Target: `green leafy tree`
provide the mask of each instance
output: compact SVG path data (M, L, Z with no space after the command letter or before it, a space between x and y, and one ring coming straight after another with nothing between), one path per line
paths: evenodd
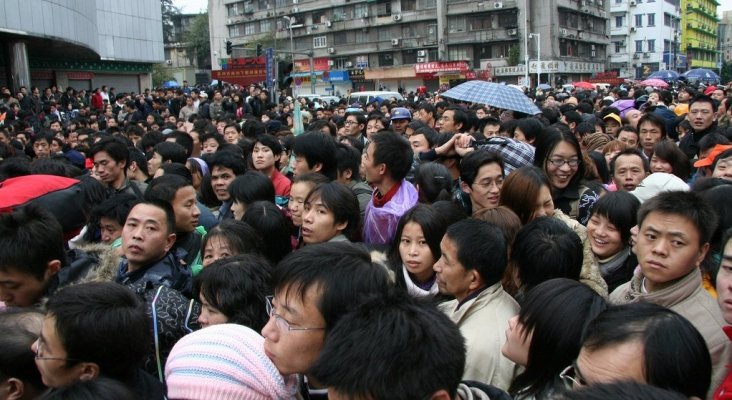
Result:
M200 68L207 69L211 69L209 30L208 13L201 13L192 21L190 30L184 35L183 40L185 44L186 53L191 61Z
M724 62L722 66L721 74L720 77L723 84L725 84L732 81L732 62Z
M165 64L154 64L153 67L152 77L153 81L153 87L161 87L164 82L174 79L170 69L166 68Z
M514 66L518 65L520 57L520 51L518 46L517 45L513 45L509 48L508 59L508 65L510 66Z
M179 8L175 7L173 4L173 0L161 0L161 7L163 30L163 37L165 42L172 42L174 38L173 37L173 16L181 13Z

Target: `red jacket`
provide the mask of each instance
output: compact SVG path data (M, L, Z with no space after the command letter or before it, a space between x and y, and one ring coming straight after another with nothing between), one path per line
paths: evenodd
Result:
M103 102L103 98L101 94L102 93L96 92L91 97L91 104L92 108L98 110L102 110L104 106Z
M732 400L732 365L728 365L727 367L729 371L727 375L722 383L716 390L713 397L714 400ZM725 326L723 329L726 335L732 340L732 326Z

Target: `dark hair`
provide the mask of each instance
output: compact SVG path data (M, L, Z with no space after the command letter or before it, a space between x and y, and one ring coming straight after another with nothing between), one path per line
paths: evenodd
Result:
M652 385L667 389L678 391L688 396L705 398L711 382L712 366L709 352L703 337L686 318L667 308L651 303L640 302L610 307L589 323L583 335L582 348L591 352L630 342L637 341L643 345L642 362L646 381Z
M387 168L388 173L392 180L398 182L404 179L411 168L413 157L413 151L408 141L402 136L390 131L381 131L371 136L371 145L375 146L373 163L376 164L385 164Z
M711 105L714 113L716 113L718 109L718 103L713 99L709 96L702 94L700 94L696 96L689 102L689 110L696 102L703 103L707 103Z
M143 200L134 205L132 209L138 205L143 204L155 207L160 209L164 212L165 216L166 230L168 234L175 233L176 227L176 220L174 211L172 206L169 202L162 200L158 198L154 198L150 197Z
M513 171L505 180L501 189L499 204L507 207L516 213L522 224L526 224L535 216L536 204L541 188L545 185L551 192L551 185L543 170L534 166L523 166Z
M449 226L445 235L457 246L457 259L465 270L477 270L487 287L500 281L506 268L508 253L508 247L504 233L496 226L485 221L468 218L455 223Z
M140 150L134 147L128 147L128 151L129 163L135 162L137 164L138 168L143 174L147 178L151 177L150 176L147 166L147 159L145 154ZM129 165L126 167L129 168Z
M452 178L449 169L442 164L434 162L427 162L420 165L417 169L414 176L414 183L418 187L420 203L432 203L441 200L450 200L452 196L451 194L452 188Z
M187 182L192 182L192 177L191 172L186 165L177 163L163 163L158 169L163 171L163 175L173 175L178 176L184 178Z
M469 186L472 186L477 175L481 167L488 164L497 163L500 167L503 176L504 174L504 163L500 154L496 152L484 150L478 150L470 153L463 158L460 162L459 171L460 169L460 179Z
M193 150L193 139L189 133L181 131L172 131L166 138L173 138L175 143L183 147L186 151L186 158L191 157Z
M97 225L103 217L111 219L118 223L120 226L124 226L127 216L134 205L137 203L138 199L135 195L127 193L121 193L112 196L95 206L92 210L90 221L93 225Z
M584 176L586 167L580 146L576 138L571 134L558 131L555 127L544 128L541 135L537 139L535 152L534 165L538 167L546 173L546 169L549 158L552 152L559 143L565 142L571 145L574 149L577 155L579 162L576 172L568 184L567 188L575 188Z
M666 127L666 123L663 118L658 115L654 113L644 113L638 121L637 128L638 126L638 132L640 132L641 126L642 124L647 122L652 124L658 127L661 131L661 137L662 139L667 137Z
M351 180L359 180L358 176L359 174L359 169L361 161L361 154L354 147L341 143L337 143L337 151L336 155L337 165L337 171L339 176L347 170L351 170Z
M127 144L122 140L116 137L104 137L98 143L93 144L89 152L89 157L92 158L99 152L105 152L117 163L124 162L125 167L124 172L126 175L126 168L129 164L129 153Z
M512 395L532 395L554 385L555 377L578 356L581 346L582 333L589 322L609 306L600 295L584 284L570 279L558 278L546 281L529 290L522 302L518 318L523 327L525 341L531 333L527 364L524 371L514 379L509 390Z
M267 134L259 134L256 138L252 147L252 151L253 153L254 146L257 142L264 146L268 147L272 152L274 156L275 162L275 168L279 170L279 156L282 152L283 148L279 141L273 135Z
M567 278L575 280L579 280L583 259L583 246L579 236L562 221L551 217L541 217L529 222L520 229L515 239L511 252L512 260L515 264L522 287L527 290L545 281L555 278Z
M241 254L218 260L205 268L193 280L193 295L196 300L202 295L209 304L218 310L227 317L227 323L234 323L246 326L258 332L265 326L269 318L266 312L266 296L272 295L272 289L269 283L271 276L271 266L268 261L256 254Z
M2 350L0 354L0 382L12 378L16 378L40 393L45 388L35 362L35 355L31 349L31 344L36 341L39 336L43 322L44 314L38 310L32 309L11 309L0 313L0 346Z
M618 381L620 382L605 383L582 387L577 390L567 390L560 394L557 400L688 400L689 397L675 391L663 389L649 384L643 384L631 381Z
M148 351L147 345L150 339L149 323L145 310L145 304L130 288L111 282L91 282L71 286L60 289L50 298L46 306L49 314L54 317L56 331L68 357L67 366L74 365L79 362L92 362L98 365L101 375L126 380L134 375Z
M448 107L445 111L453 111L453 120L455 125L460 124L463 131L467 131L469 120L468 115L465 110L460 107L452 106L453 107ZM453 132L456 133L458 132ZM443 113L444 114L444 110Z
M623 244L629 245L630 237L630 231L636 224L636 218L638 210L640 206L640 201L633 195L626 191L616 191L614 192L609 192L604 195L595 203L591 212L591 218L594 216L603 216L614 226L620 234Z
M699 194L694 192L673 191L671 192L663 192L644 202L639 209L638 214L637 222L640 227L651 212L667 215L675 215L683 217L695 226L699 235L699 245L701 246L710 241L717 226L717 216L712 205Z
M172 174L170 175L166 174L152 180L145 191L144 196L145 200L165 202L172 205L178 190L188 186L192 187L192 183L188 180L181 176Z
M610 172L614 177L616 160L621 156L635 156L639 158L642 162L643 167L646 174L650 173L650 166L648 158L642 154L640 149L634 148L627 148L622 150L616 155L612 158L609 165L610 169Z
M229 244L229 249L234 255L241 254L263 254L264 250L264 244L257 231L248 224L238 220L230 219L224 219L217 225L207 232L202 243L201 256L205 258L205 250L209 241L215 238L223 238Z
M720 160L723 160L732 157L732 148L725 150L719 154L714 158L712 166L711 165L712 170L716 169L716 167Z
M326 324L326 335L335 325L341 317L370 295L381 296L387 292L391 284L386 269L373 264L369 253L360 245L344 242L327 242L306 246L286 256L273 270L273 285L275 292L285 290L285 299L290 296L297 296L304 299L309 289L316 289L319 295L316 305Z
M300 156L304 157L310 169L314 168L319 162L323 166L319 172L327 177L331 180L335 180L337 176L336 143L334 138L323 134L319 132L308 132L302 135L296 136L293 142L292 149L296 156Z
M360 209L358 199L352 190L339 182L330 182L319 184L312 189L306 197L304 201L303 216L311 206L311 201L319 198L324 208L333 213L335 224L346 222L347 226L343 229L342 234L353 241L358 239L357 235L360 231Z
M229 185L228 190L232 200L247 205L260 200L274 202L275 196L275 189L271 180L261 172L253 170L248 170L243 174L236 177Z
M291 227L289 222L280 209L271 201L256 201L248 205L247 210L242 220L251 226L262 239L263 244L262 253L273 265L275 264L292 251L292 246L290 236Z
M160 154L163 163L169 161L174 163L185 164L188 157L186 150L183 146L173 142L163 141L164 142L157 143L154 147L154 152Z
M234 175L240 175L244 173L247 167L245 159L239 154L234 154L233 152L223 151L217 151L208 161L211 172L216 167L231 169Z
M330 331L320 356L311 369L311 374L321 383L353 398L365 398L401 400L427 398L439 390L444 390L450 394L450 398L456 398L457 388L463 374L465 361L465 350L464 339L456 325L448 318L434 307L402 294L391 294L387 296L369 299L341 318L342 322ZM343 365L360 365L364 368L343 368Z
M422 230L424 238L432 254L434 260L436 261L441 257L440 242L446 232L448 225L447 220L434 207L424 204L418 204L409 210L400 218L388 253L388 257L391 267L395 272L397 276L397 284L401 283L403 261L400 254L399 248L402 234L405 226L409 223L414 223L420 226Z
M531 117L518 120L517 127L519 129L523 132L524 136L527 141L531 141L536 139L541 133L544 127L544 126L538 119ZM593 129L594 132L594 126Z
M0 214L0 270L6 272L13 270L31 275L39 281L43 281L48 268L48 263L53 260L60 260L62 265L66 265L66 254L64 248L63 231L61 226L54 216L37 205L27 205L12 212Z
M98 399L115 400L138 400L140 397L132 389L116 379L112 379L100 376L89 380L78 380L67 386L48 391L40 400L94 400Z

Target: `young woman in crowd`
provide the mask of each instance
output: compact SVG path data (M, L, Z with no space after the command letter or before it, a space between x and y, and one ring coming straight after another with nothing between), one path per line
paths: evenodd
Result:
M360 229L360 210L358 201L352 190L339 182L330 182L317 185L310 191L303 204L302 221L303 221L301 229L303 244L309 244L321 243L331 241L358 241Z
M276 196L289 196L291 185L291 181L279 171L280 158L283 151L282 146L278 140L273 136L268 134L262 134L257 136L252 147L251 155L254 168L268 177L272 182Z
M301 238L301 234L300 229L303 223L302 217L304 202L310 191L318 184L329 182L328 178L321 174L317 173L307 173L296 176L293 180L287 206L294 229L294 242L296 247Z
M231 208L235 219L241 220L245 214L249 205L254 202L259 200L274 202L275 198L275 190L273 184L265 175L260 172L250 170L235 178L229 185L228 189L231 199L233 200Z
M202 263L204 268L208 266L219 259L245 253L263 254L264 245L259 235L250 225L238 220L226 219L210 230L204 238L202 244ZM194 275L198 272L194 270Z
M595 203L587 227L587 233L592 251L598 260L600 271L608 286L608 291L612 292L618 286L630 280L637 265L637 260L630 247L631 228L636 225L636 215L641 203L635 196L625 191L608 192Z
M671 140L660 140L653 148L653 153L650 160L651 173L658 172L662 172L674 174L685 182L689 180L690 176L690 165L689 160L685 153Z
M202 305L198 321L203 328L213 325L227 323L233 323L247 326L259 332L269 320L267 314L261 310L266 310L266 296L272 295L272 289L270 285L271 267L268 261L258 255L248 254L241 254L216 261L195 277L193 284L193 295Z
M433 297L439 294L433 265L441 257L440 242L447 229L447 222L436 209L429 205L418 204L401 217L392 243L388 255L389 264L395 275L396 286L415 297Z
M271 201L256 201L250 205L248 210L243 219L244 222L251 226L262 240L264 245L261 254L267 258L274 266L284 257L292 251L292 243L290 234L292 227L289 221L280 208Z
M572 134L559 131L553 128L546 128L537 139L534 165L540 168L546 175L549 180L552 199L555 207L584 225L587 223L592 206L599 196L602 188L597 185L590 185L582 181L586 168L584 158L577 140Z
M584 327L609 306L600 295L581 283L568 279L558 278L541 283L529 291L526 295L519 314L509 320L509 327L506 333L506 340L501 349L503 355L525 369L514 379L508 391L513 398L519 400L542 400L555 398L553 396L567 389L559 375L566 366L571 364L579 354Z

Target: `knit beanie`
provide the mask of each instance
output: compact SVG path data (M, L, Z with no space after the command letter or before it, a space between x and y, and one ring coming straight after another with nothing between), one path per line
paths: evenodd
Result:
M208 400L234 400L285 399L296 398L298 384L296 375L283 377L265 353L263 348L264 338L250 328L235 324L221 324L208 327L187 335L178 341L172 350L167 360L165 371L169 399Z

